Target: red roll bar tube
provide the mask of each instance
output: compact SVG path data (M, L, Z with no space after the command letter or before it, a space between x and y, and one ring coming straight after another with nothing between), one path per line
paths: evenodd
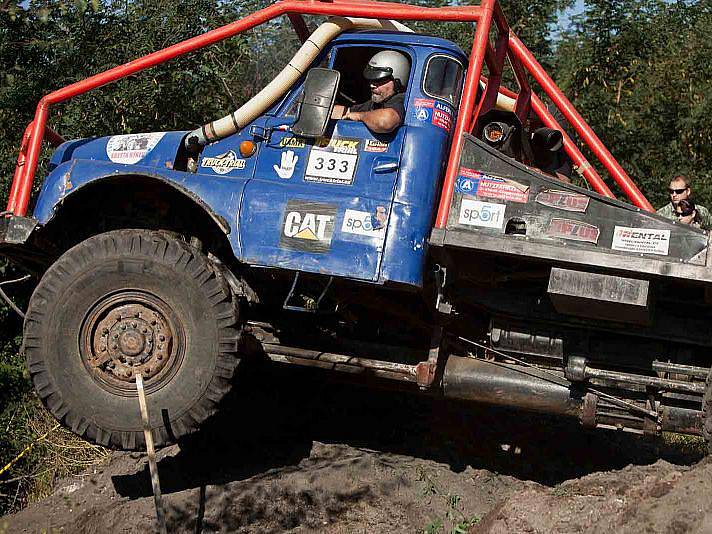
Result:
M516 56L523 64L551 99L605 167L622 190L635 206L653 213L653 207L597 136L584 120L527 48L512 32L510 38L510 47Z
M141 71L233 36L282 15L290 13L299 14L347 16L366 18L382 18L402 20L428 20L462 22L473 22L479 19L482 10L479 6L434 8L373 1L336 0L329 2L314 0L284 0L237 21L142 57L63 88L43 97L38 104L34 120L31 125L27 155L21 171L15 177L12 188L14 192L7 209L17 215L25 216L28 204L50 106ZM495 0L487 0L490 5Z
M505 33L497 44L498 57L506 50L520 86L516 107L518 113L524 113L531 103L544 122L551 125L556 123L543 105L531 92L526 76L526 70L531 73L598 157L633 203L640 208L652 211L652 207L616 161L527 49L508 27L496 0L482 0L481 6L461 6L434 8L367 0L283 0L237 21L147 55L52 92L41 99L37 107L35 117L23 135L14 178L10 193L7 210L18 216L26 214L42 142L45 136L52 144L62 143L62 138L47 128L46 124L50 106L128 76L228 38L282 15L288 15L302 41L306 36L306 26L300 15L339 16L404 20L422 20L452 22L477 22L469 63L440 200L435 227L442 228L446 224L461 154L463 134L472 130L477 119L476 96L485 57L489 54L489 60L496 59L488 39L494 17L499 34ZM612 196L611 192L591 167L582 171L599 193ZM566 147L575 163L587 167L586 161L567 136Z

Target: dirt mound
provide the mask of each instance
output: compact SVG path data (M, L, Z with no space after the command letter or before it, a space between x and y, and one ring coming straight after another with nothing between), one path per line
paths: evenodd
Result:
M538 533L573 532L628 533L665 533L712 532L712 461L705 460L693 468L680 467L661 460L649 466L631 466L619 471L592 474L582 478L565 482L553 488L536 487L517 492L498 504L471 532L493 534L517 532Z
M203 433L159 453L159 471L170 532L315 532L332 533L453 532L465 532L475 523L475 532L533 532L620 531L681 532L704 531L711 519L702 503L712 502L712 462L702 460L699 450L663 445L612 433L584 431L575 423L450 403L393 392L367 389L325 381L325 374L263 370L245 372L228 408L211 421ZM147 466L143 454L116 453L103 469L62 482L52 496L0 521L0 532L79 532L146 533L155 528L155 514Z

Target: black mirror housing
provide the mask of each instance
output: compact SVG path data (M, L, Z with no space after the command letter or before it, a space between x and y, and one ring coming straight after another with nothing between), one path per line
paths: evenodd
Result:
M306 137L319 137L324 135L331 117L340 80L340 72L331 69L319 68L311 68L307 74L302 95L297 119L291 129L295 134Z

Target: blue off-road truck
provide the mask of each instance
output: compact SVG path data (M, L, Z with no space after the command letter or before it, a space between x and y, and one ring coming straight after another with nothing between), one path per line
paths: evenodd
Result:
M476 36L471 57L447 40L408 32L404 27L372 28L350 22L336 36L304 38L315 49L295 76L249 113L236 112L197 130L143 133L65 141L55 150L30 217L21 206L22 172L0 226L1 252L38 277L24 324L24 349L36 392L56 418L79 435L113 448L134 449L144 447L135 376L144 378L155 442L161 446L196 430L216 410L233 383L233 374L240 360L258 358L352 374L356 380L391 381L413 391L578 418L583 425L655 435L665 430L710 437L712 331L709 322L712 253L706 232L556 178L536 156L537 151L567 154L581 168L581 157L565 133L544 125L552 119L521 78L525 72L515 54L510 55L522 90L508 102L499 83L504 53ZM395 50L409 59L403 124L389 134L374 134L362 122L330 118L335 104L347 106L369 99L369 86L361 75L370 58L382 50ZM335 4L290 1L306 13L324 13ZM553 88L549 94L569 119L576 111ZM496 2L483 2L492 9L501 34L504 22ZM422 9L395 12L414 19ZM455 20L465 9L443 10ZM490 80L480 77L485 62Z

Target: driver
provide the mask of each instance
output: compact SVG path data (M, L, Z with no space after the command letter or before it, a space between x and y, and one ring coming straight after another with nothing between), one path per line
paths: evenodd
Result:
M359 121L363 122L373 133L390 133L402 124L405 116L404 90L407 82L411 63L405 55L396 51L387 50L376 53L370 60L363 73L364 78L370 83L371 99L363 103L352 106L348 108L336 104L332 118Z

